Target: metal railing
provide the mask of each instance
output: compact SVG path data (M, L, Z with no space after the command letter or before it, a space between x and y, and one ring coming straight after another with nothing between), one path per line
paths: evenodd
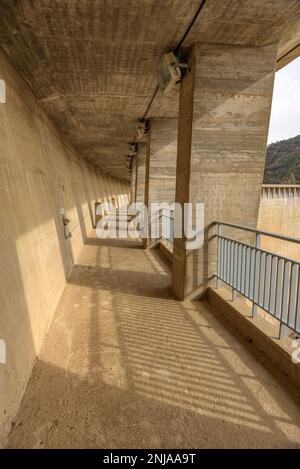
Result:
M298 184L289 185L279 184L263 184L262 187L261 197L264 199L267 198L299 198L300 196L300 185Z
M162 229L162 238L168 240L172 245L174 241L174 213L172 210L170 213L166 213L162 211L161 216L163 228Z
M254 229L239 225L217 221L217 287L221 280L232 288L232 299L235 300L237 291L252 302L252 316L256 315L258 306L278 320L280 324L279 337L283 338L286 333L287 328L300 335L300 262L260 248L261 237L265 236L293 243L300 244L300 239L284 236L279 234ZM222 230L223 226L254 233L256 238L255 247L223 235Z

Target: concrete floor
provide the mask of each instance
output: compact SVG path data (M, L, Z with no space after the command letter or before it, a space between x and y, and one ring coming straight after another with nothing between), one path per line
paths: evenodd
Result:
M33 373L9 439L8 447L15 448L93 448L160 447L164 448L285 447L300 448L300 420L299 393L265 357L213 314L212 307L206 302L179 302L172 295L168 287L170 283L170 267L157 250L145 251L135 242L100 241L90 236L72 273Z

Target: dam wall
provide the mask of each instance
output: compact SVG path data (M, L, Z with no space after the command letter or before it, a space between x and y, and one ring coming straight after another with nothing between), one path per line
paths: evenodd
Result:
M257 227L260 230L274 232L293 237L300 238L300 185L263 185L261 195ZM261 240L261 247L268 250L296 260L300 261L300 245L284 241L274 239L263 236Z

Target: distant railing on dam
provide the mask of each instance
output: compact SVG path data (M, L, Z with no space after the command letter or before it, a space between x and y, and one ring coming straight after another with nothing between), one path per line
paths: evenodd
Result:
M300 185L270 185L264 184L266 185L262 185L262 192L261 194L262 198L289 198L300 197Z

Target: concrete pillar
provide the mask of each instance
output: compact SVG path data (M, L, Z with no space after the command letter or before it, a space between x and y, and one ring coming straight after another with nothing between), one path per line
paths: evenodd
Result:
M178 125L178 119L166 118L151 119L151 133L149 149L149 174L148 203L157 202L168 202L170 203L175 201L176 171L177 147Z
M132 161L131 176L131 203L134 203L136 199L136 166L137 168L136 161L136 157L134 157Z
M149 176L146 181L146 185L145 202L149 210L149 224L151 219L150 208L152 203L171 203L175 202L176 170L177 148L178 124L178 119L172 118L156 118L151 120L148 135L147 160ZM151 243L150 238L144 241L144 248Z
M118 208L117 189L117 186L115 178L111 178L111 197L112 205L116 208Z
M144 143L139 143L138 146L138 151L136 163L137 164L136 173L136 202L139 203L144 203L145 201L145 189L146 167L146 144Z
M204 247L190 252L186 248L185 239L175 239L174 247L172 280L173 290L179 298L203 293L216 271L216 240L209 237L217 232L212 224L216 219L256 227L265 159L266 147L277 52L277 44L264 47L252 47L210 44L195 44L188 60L190 68L182 82L180 94L177 170L176 187L176 202L183 204L187 202L204 203L205 226L204 231ZM243 232L232 231L231 235L239 239L250 240Z

